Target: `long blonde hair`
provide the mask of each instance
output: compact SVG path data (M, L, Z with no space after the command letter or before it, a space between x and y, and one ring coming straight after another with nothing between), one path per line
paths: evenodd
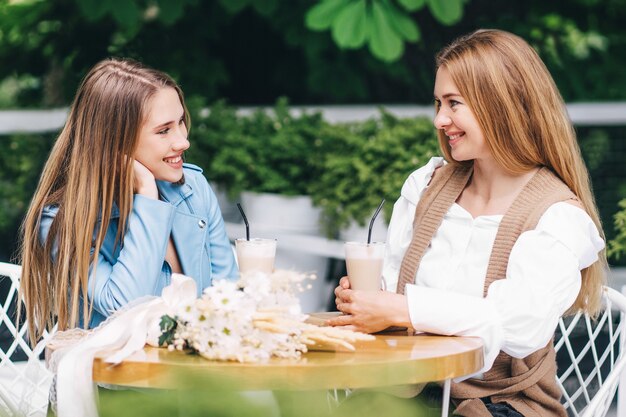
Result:
M64 127L57 139L43 170L40 180L21 229L20 260L22 267L20 294L26 308L30 338L33 343L56 321L60 330L77 326L81 318L87 327L91 314L91 304L87 302L89 270L95 263L108 228L113 206L119 208L119 222L116 239L117 245L122 242L133 200L133 157L141 127L146 117L146 104L159 89L170 87L176 90L183 106L188 126L188 115L181 90L167 74L145 67L131 60L106 59L93 67L80 84ZM44 242L40 233L42 210L47 206L57 206L58 210Z
M499 30L479 30L456 40L440 52L436 59L436 67L446 69L478 121L488 146L495 160L513 174L520 174L538 166L548 167L575 193L603 236L602 227L592 192L589 175L581 155L574 129L568 116L564 102L549 72L536 52L521 37ZM599 255L600 260L582 271L582 288L570 312L585 310L594 316L601 307L601 287L605 281L607 265L604 249ZM438 130L439 142L443 153L451 163L461 163L453 160L448 142L443 131Z

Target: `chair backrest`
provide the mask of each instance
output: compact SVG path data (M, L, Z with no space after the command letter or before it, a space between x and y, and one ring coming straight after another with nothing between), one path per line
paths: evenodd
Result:
M16 322L18 304L18 292L21 269L19 265L0 262L0 404L0 409L6 414L24 416L45 415L51 378L40 358L46 342L54 332L46 332L43 338L44 342L38 344L36 348L31 348L28 340L27 323L23 318L20 324Z
M555 339L555 346L559 367L557 380L563 395L562 401L570 416L593 417L606 415L616 392L620 374L626 364L626 356L623 349L626 338L624 332L624 315L626 311L626 298L616 290L604 286L603 291L604 311L595 321L586 314L579 313L573 316L560 319Z

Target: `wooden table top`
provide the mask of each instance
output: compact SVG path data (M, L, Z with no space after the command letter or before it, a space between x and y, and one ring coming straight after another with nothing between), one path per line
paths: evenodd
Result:
M297 390L304 389L361 388L440 381L477 372L483 365L483 346L480 339L474 338L421 335L409 336L404 332L377 335L376 340L355 343L356 352L312 351L305 353L300 360L272 359L266 363L248 363L209 361L197 355L157 348L147 347L128 358L120 365L112 366L101 361L107 354L96 355L93 366L93 381L125 386L151 388L167 388L180 387L186 378L175 378L180 373L197 377L214 378L225 383L232 382L239 389L286 389Z

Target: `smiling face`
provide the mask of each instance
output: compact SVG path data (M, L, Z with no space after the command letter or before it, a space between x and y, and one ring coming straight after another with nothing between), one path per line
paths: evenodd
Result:
M175 89L167 87L159 90L146 105L146 115L145 120L140 130L137 147L134 158L150 170L156 179L171 182L178 182L183 177L182 160L182 153L190 147L187 138L187 127L185 123L185 113L179 97Z
M474 115L463 96L459 92L447 69L443 66L438 69L436 77L434 95L437 111L434 121L435 127L443 132L448 139L452 157L457 161L493 159L485 140L483 133Z

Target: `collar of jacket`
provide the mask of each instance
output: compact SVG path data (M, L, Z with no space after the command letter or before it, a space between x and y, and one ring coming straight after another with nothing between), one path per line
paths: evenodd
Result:
M156 180L157 186L160 196L161 200L168 202L174 206L178 206L181 202L187 198L193 193L193 189L187 181L181 185L164 181Z
M180 185L164 181L156 180L157 186L161 199L175 206L177 206L192 194L193 194L193 188L187 183ZM118 205L113 201L110 218L112 219L120 217ZM101 221L101 216L99 212L98 215L97 221Z

